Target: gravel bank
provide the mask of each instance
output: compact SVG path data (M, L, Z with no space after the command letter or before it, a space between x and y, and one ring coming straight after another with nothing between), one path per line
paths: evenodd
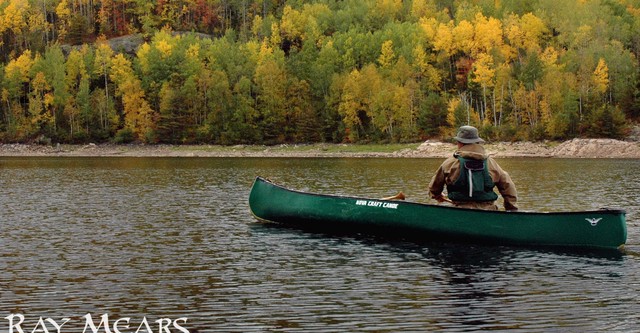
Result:
M0 156L101 156L105 157L120 156L143 157L383 157L406 158L443 158L449 156L456 148L454 144L434 141L427 141L414 148L406 148L391 152L357 152L358 149L347 149L348 145L317 144L311 145L249 146L229 146L193 145L176 146L172 145L114 145L110 144L98 145L93 144L83 145L57 145L53 146L17 144L0 144ZM597 158L640 158L640 144L635 142L607 139L575 139L564 142L540 142L488 143L484 145L488 152L497 158L518 157Z

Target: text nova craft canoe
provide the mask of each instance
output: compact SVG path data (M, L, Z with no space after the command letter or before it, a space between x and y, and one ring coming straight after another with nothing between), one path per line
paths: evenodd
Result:
M327 232L350 232L390 234L441 240L476 242L500 245L554 246L578 248L618 249L626 242L627 234L624 210L610 209L570 212L514 212L467 209L411 202L308 193L285 188L261 177L257 177L253 184L249 198L249 205L252 213L258 220L285 224Z

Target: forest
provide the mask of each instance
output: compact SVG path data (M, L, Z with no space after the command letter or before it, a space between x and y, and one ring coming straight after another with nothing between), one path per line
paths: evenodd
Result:
M369 143L415 142L429 138L446 139L462 124L475 125L488 140L562 140L577 137L625 137L629 123L640 120L640 0L315 0L0 0L0 143L85 143L89 142L199 144L268 144L329 142ZM141 41L131 49L113 41L125 39Z

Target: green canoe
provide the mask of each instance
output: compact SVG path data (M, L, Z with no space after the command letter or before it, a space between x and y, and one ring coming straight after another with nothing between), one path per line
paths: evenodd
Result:
M443 240L479 242L499 245L503 244L533 246L556 246L582 248L616 249L625 244L627 235L624 210L615 210L605 209L593 211L565 212L513 212L467 209L410 202L308 193L289 189L275 184L261 177L257 177L252 187L249 199L249 205L252 213L258 220L293 225L298 227L330 232L341 232L380 233Z

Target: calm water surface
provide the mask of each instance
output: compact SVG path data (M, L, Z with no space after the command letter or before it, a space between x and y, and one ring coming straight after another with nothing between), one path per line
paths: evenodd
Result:
M24 314L24 332L31 332L40 317L71 318L61 332L82 332L88 312L95 317L107 314L111 323L120 318L130 318L130 333L146 318L153 332L159 332L155 319L187 317L186 328L203 332L467 332L483 330L521 332L640 332L640 181L638 160L605 160L513 159L499 160L519 187L521 209L550 211L596 209L604 207L626 208L629 237L625 254L581 253L552 250L384 240L361 235L345 237L322 235L255 223L248 210L247 198L254 176L262 175L293 188L324 193L384 197L404 190L409 200L426 202L427 184L440 159L318 159L114 158L0 158L0 332L8 332L8 314Z

